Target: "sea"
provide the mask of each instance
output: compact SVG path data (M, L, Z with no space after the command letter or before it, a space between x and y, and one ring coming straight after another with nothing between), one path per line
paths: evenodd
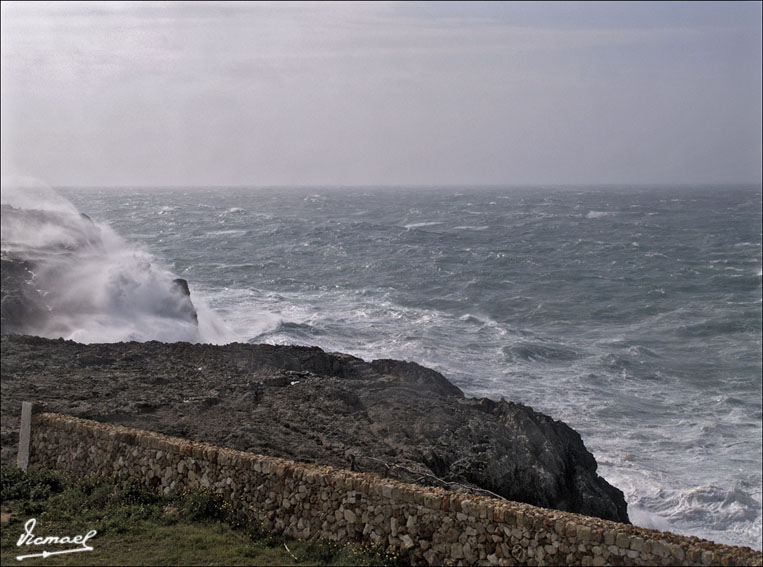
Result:
M524 403L576 429L599 464L598 473L625 493L633 524L761 549L762 420L761 186L755 186L437 187L289 187L60 188L58 192L99 225L110 227L151 262L187 280L200 318L199 341L313 345L367 359L390 358L414 361L439 371L469 395ZM172 333L153 336L150 321L120 335L122 319L114 318L112 340L173 340Z

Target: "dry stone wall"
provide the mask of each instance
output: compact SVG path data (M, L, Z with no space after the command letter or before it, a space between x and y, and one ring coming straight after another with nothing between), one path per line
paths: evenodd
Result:
M733 547L702 540L514 502L401 483L381 477L241 452L120 426L108 425L58 414L42 413L32 416L29 466L43 466L81 475L104 473L122 479L135 479L148 486L167 491L207 487L223 495L234 508L254 516L268 531L293 537L324 537L338 542L353 541L376 542L407 557L412 564L553 565L762 565L763 555L748 548Z

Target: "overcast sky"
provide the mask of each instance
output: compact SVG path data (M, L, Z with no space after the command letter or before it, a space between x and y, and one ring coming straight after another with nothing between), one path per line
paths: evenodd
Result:
M511 3L148 3L2 2L2 173L31 176L54 185L308 185L676 183L762 182L761 2Z

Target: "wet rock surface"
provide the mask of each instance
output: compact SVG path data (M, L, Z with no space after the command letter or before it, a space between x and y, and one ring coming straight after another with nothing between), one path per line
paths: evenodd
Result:
M413 363L388 360L366 362L345 354L327 353L316 347L233 344L222 346L182 343L136 342L86 345L68 341L5 334L2 338L2 462L15 462L21 401L45 402L49 411L150 430L245 451L380 474L411 482L443 486L448 482L485 489L512 500L619 521L628 522L624 495L596 474L596 462L573 429L525 406L508 402L469 398L440 374Z

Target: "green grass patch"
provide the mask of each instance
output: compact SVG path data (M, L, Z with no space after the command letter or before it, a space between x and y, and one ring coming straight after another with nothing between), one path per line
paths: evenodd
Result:
M324 539L298 540L268 535L252 518L234 512L220 496L206 489L190 491L180 494L165 494L149 490L133 482L118 482L104 475L74 479L56 472L41 469L24 472L14 467L2 467L0 474L1 481L2 533L0 540L0 562L4 565L196 565L357 565L378 566L399 564L401 560L395 555L369 545L339 545ZM97 534L87 542L94 550L17 560L17 556L79 548L77 544L16 545L20 537L26 533L25 525L33 517L36 521L33 531L36 537L72 537L96 530Z

